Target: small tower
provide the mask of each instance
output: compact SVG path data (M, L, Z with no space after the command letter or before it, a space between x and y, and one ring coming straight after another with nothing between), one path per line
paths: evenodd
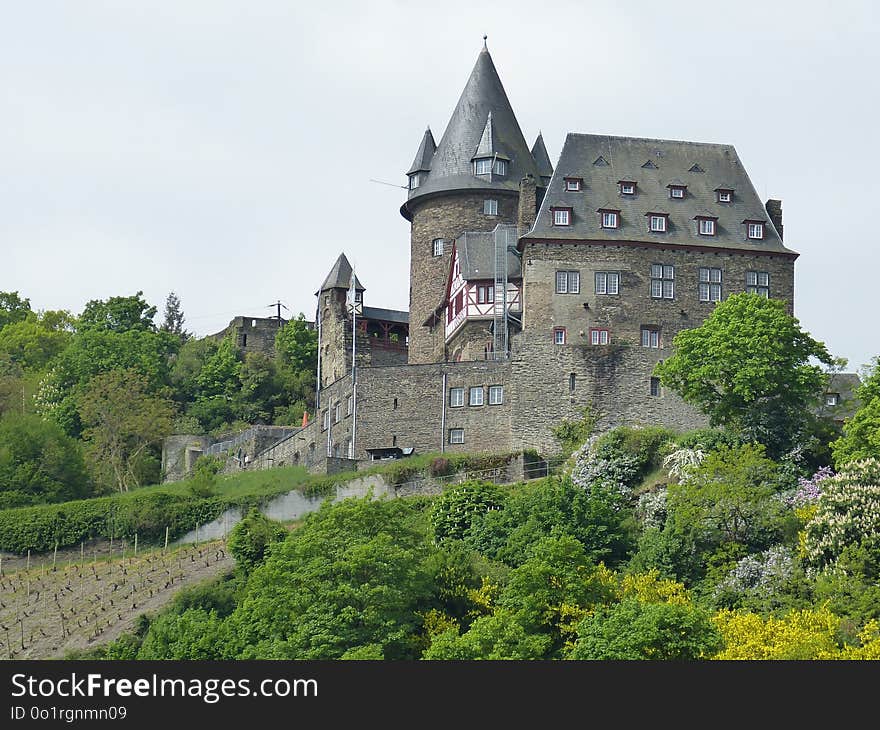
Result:
M453 241L466 231L493 231L498 224L516 224L523 219L519 210L521 181L525 178L534 186L543 186L549 165L542 139L539 144L545 159L538 163L527 145L485 43L439 143L435 145L430 129L424 133L408 175L408 198L399 211L411 224L409 344L409 364L444 361L445 357L445 326L434 316L445 294ZM528 195L531 221L541 195Z
M345 254L341 253L316 295L318 299L319 355L320 385L322 389L351 372L352 328L351 315L347 306L347 295L350 287L353 270ZM355 277L356 297L362 302L365 289Z

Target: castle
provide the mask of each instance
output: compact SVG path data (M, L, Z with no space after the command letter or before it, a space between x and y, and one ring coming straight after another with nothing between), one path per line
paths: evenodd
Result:
M569 133L554 170L541 135L528 147L485 43L438 145L428 128L417 147L400 213L411 224L409 313L365 306L367 292L342 254L316 293L319 360L315 419L252 457L255 465L303 464L314 470L333 470L373 459L428 452L506 452L534 450L547 456L558 448L552 429L564 419L578 419L588 405L601 413L601 425L660 424L681 430L705 425L707 419L651 376L656 363L671 354L671 341L678 331L700 325L718 301L744 290L784 301L793 312L795 252L784 246L781 201L761 201L732 145Z

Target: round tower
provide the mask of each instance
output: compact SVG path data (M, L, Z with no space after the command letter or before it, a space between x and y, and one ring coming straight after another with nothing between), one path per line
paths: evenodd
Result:
M408 174L408 198L399 211L411 224L409 338L408 358L411 365L445 360L445 324L441 310L448 281L451 254L454 240L466 231L490 231L500 224L515 224L519 221L520 181L529 175L539 186L553 173L540 136L531 151L527 145L485 43L439 143L435 144L430 128L425 133Z

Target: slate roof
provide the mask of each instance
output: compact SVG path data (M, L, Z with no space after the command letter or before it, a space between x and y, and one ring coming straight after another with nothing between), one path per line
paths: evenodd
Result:
M488 50L484 47L480 53L439 144L430 161L430 171L422 173L419 187L408 191L408 200L400 209L405 218L411 218L409 203L428 195L461 190L497 190L518 191L520 179L530 173L537 179L541 176L538 167L525 140ZM486 130L490 111L493 152L509 160L507 174L503 176L487 175L476 177L473 173L473 160ZM427 164L423 160L418 163L423 167Z
M826 406L822 407L823 412L832 415L836 421L851 417L858 409L861 404L855 393L856 389L861 385L861 379L857 373L834 373L830 377L825 393L839 393L840 399L839 405L834 407Z
M662 245L696 245L705 247L773 252L797 257L797 253L784 245L732 145L571 133L567 137L535 224L523 239L544 238L617 242L641 242ZM600 208L620 209L619 229L602 229L598 212ZM695 216L717 216L716 236L702 236L697 233ZM667 233L650 233L646 213L668 213ZM571 226L552 226L551 207L572 207ZM764 240L748 240L743 220L765 221ZM564 177L583 178L582 190L576 192L564 191ZM733 202L717 203L715 189L720 187L734 189ZM636 181L636 195L621 195L618 186L620 180ZM684 199L670 199L668 185L687 185Z
M364 306L362 317L366 319L380 320L383 321L401 323L408 323L409 319L409 314L407 311L393 310L381 308Z
M467 232L456 239L455 244L459 258L462 277L466 280L479 280L494 279L495 273L494 261L495 251L495 231L490 232ZM522 279L522 269L519 257L508 250L506 258L507 266L507 276L509 280Z
M334 264L324 281L316 295L328 289L347 289L350 287L353 270L345 254L341 253ZM357 277L355 285L358 291L366 291Z
M430 128L427 128L410 169L407 173L407 175L417 172L422 172L430 170L432 160L436 150L436 145Z
M553 167L548 153L541 133L539 133L531 150L532 155L536 163L538 171L542 179L544 186L548 183L553 173Z

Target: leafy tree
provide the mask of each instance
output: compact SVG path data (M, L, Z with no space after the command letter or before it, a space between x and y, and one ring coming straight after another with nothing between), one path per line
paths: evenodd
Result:
M115 370L95 376L79 400L79 415L85 427L83 434L89 457L101 482L123 492L140 485L139 468L150 447L154 447L170 432L174 411L172 404L167 399L149 393L149 384L143 376L132 370Z
M76 441L66 435L57 425L32 415L7 414L0 421L0 508L80 499L91 495L91 486L80 446Z
M419 504L404 500L347 499L337 504L326 503L319 511L308 516L304 524L272 549L267 559L252 572L245 595L229 620L238 658L309 659L337 659L353 648L378 645L386 659L419 658L416 636L421 622L420 613L430 605L432 586L423 560L431 550L425 539L425 526L413 511Z
M275 339L275 347L280 363L294 372L306 371L313 374L317 366L317 331L309 325L301 312L298 317L289 321L277 331Z
M230 552L236 560L238 565L245 573L249 573L264 560L271 544L284 541L288 534L283 525L266 517L255 508L252 508L246 517L235 526L229 536L228 545Z
M553 434L559 444L563 457L567 457L592 436L600 419L600 415L593 406L588 406L583 409L580 419L564 419L551 430Z
M724 543L733 543L761 549L779 539L784 505L776 496L778 483L776 465L765 457L763 445L749 444L732 449L725 446L708 454L700 465L691 470L686 482L669 485L667 505L676 526L685 533L692 529L705 546L718 546Z
M6 292L0 291L0 331L9 324L24 320L28 315L32 313L29 299L20 297L18 291L10 292Z
M649 603L633 599L625 599L619 603L608 606L600 606L580 623L577 629L577 640L568 658L578 660L692 660L708 658L722 646L721 636L706 610L687 604L663 603Z
M811 357L828 364L831 358L825 347L802 330L797 319L787 313L784 302L745 293L733 295L717 305L701 327L679 331L673 340L674 354L655 367L663 385L671 388L708 415L713 426L723 425L741 432L747 440L763 442L773 456L785 453L795 445L801 432L813 416L811 409L818 401L827 377L820 367L810 364Z
M478 618L463 635L457 628L452 628L436 636L422 658L432 660L533 660L546 658L551 640L549 636L530 633L519 623L510 611L501 610L491 615Z
M133 296L117 296L111 297L106 300L90 300L86 305L78 320L77 328L79 332L90 331L104 331L119 332L140 331L156 331L154 320L157 308L148 304L143 298L143 292L139 291Z
M191 607L181 613L171 613L163 614L152 623L136 657L141 660L203 660L223 658L226 644L223 622L215 612Z
M37 371L43 369L69 345L74 335L69 328L69 320L55 316L60 313L49 312L37 314L31 312L24 318L0 328L0 359L4 358L16 364L26 371Z
M176 293L173 291L168 294L166 301L163 318L163 322L160 328L163 331L176 336L185 341L189 338L189 334L184 328L185 319L180 300Z
M850 462L861 459L880 458L880 357L875 357L855 395L860 400L860 408L844 423L842 436L831 445L835 465L839 468Z
M438 542L449 539L464 539L469 531L475 515L501 508L505 497L502 492L495 484L476 481L470 481L449 487L434 501L430 518L434 536Z

